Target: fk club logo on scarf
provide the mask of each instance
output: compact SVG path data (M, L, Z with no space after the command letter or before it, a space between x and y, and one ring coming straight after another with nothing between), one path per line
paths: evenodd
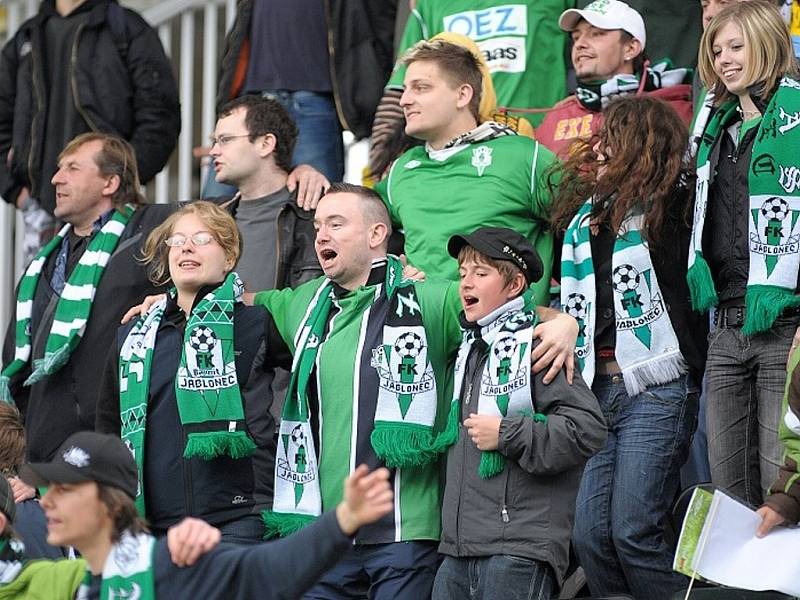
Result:
M768 330L783 311L800 303L796 290L800 258L800 170L797 166L796 150L800 143L800 83L792 79L783 78L764 112L752 150L752 158L748 174L749 201L748 212L749 269L745 298L745 321L742 330L745 335L752 335ZM718 108L710 117L698 145L696 195L687 277L693 308L703 312L718 304L718 298L709 265L703 255L703 240L706 212L709 200L709 189L712 183L711 152L724 130L737 120L737 100L731 100Z
M687 366L680 351L677 338L671 323L651 260L648 246L641 235L642 215L630 215L622 224L614 243L612 259L612 278L616 336L615 357L621 368L627 393L633 396L643 391L649 386L672 381L686 371ZM597 314L595 276L590 237L590 224L593 202L591 198L579 210L566 231L562 254L561 300L565 311L578 320L579 330L576 350L583 379L591 386L595 372L595 355L593 344Z

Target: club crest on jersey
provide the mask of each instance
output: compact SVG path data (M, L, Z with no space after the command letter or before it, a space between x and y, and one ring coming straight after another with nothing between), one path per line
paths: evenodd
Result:
M755 226L755 232L750 231L750 251L764 256L767 278L771 275L780 260L783 256L795 254L800 250L800 234L794 231L800 211L791 210L787 201L779 196L773 196L765 200L760 209L751 209L751 217Z
M472 165L476 168L479 177L483 175L485 169L492 164L492 148L485 146L479 146L473 149L472 158Z
M401 415L404 419L416 394L435 391L435 382L432 368L428 362L427 355L427 347L423 336L410 330L400 332L393 342L383 344L372 350L371 366L378 372L380 388L397 395Z
M624 264L616 267L612 274L612 282L615 294L616 316L616 327L618 332L632 331L634 335L646 348L651 349L652 333L650 325L666 313L663 300L660 294L652 294L651 269L647 269L641 273L633 266L629 264Z

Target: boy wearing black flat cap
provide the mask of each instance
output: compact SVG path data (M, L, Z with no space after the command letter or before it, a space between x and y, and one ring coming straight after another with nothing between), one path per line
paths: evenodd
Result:
M432 600L445 600L469 597L480 599L514 597L518 590L530 590L530 597L549 598L558 590L566 570L576 494L585 461L605 445L606 425L593 393L578 376L570 386L563 371L548 385L531 372L531 350L536 344L533 334L537 321L530 286L543 275L542 261L527 238L507 228L482 227L468 235L452 236L447 250L459 263L463 337L456 362L454 392L449 425L441 440L452 445L448 451L446 483L442 511L442 533L439 552L446 556L435 578Z

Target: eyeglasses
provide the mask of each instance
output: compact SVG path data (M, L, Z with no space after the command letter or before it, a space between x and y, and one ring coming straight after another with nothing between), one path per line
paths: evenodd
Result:
M212 148L216 145L223 147L228 145L235 139L239 138L250 137L250 134L243 134L241 135L222 135L218 137L210 137L211 146Z
M189 239L191 240L194 246L204 246L214 241L214 236L208 232L198 232L188 236L181 234L174 234L163 241L168 247L181 247L185 245Z

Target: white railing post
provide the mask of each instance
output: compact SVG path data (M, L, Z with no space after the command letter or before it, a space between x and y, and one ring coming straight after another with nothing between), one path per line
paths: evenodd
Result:
M155 181L155 202L159 204L165 204L169 202L170 184L170 166L169 161L156 176ZM167 57L171 59L172 51L171 53L172 34L171 23L167 22L158 27L158 31L159 37ZM186 125L182 124L182 131Z
M203 36L204 40L203 51L203 82L202 93L201 146L205 146L209 137L213 133L216 117L216 96L218 61L218 6L214 4L207 4L204 10ZM203 184L206 180L209 164L207 160L203 160L201 164L201 194Z
M193 123L194 109L192 100L194 96L193 90L195 28L194 11L188 10L181 14L180 49L180 86L182 129L178 144L178 201L186 201L192 199L192 165Z

